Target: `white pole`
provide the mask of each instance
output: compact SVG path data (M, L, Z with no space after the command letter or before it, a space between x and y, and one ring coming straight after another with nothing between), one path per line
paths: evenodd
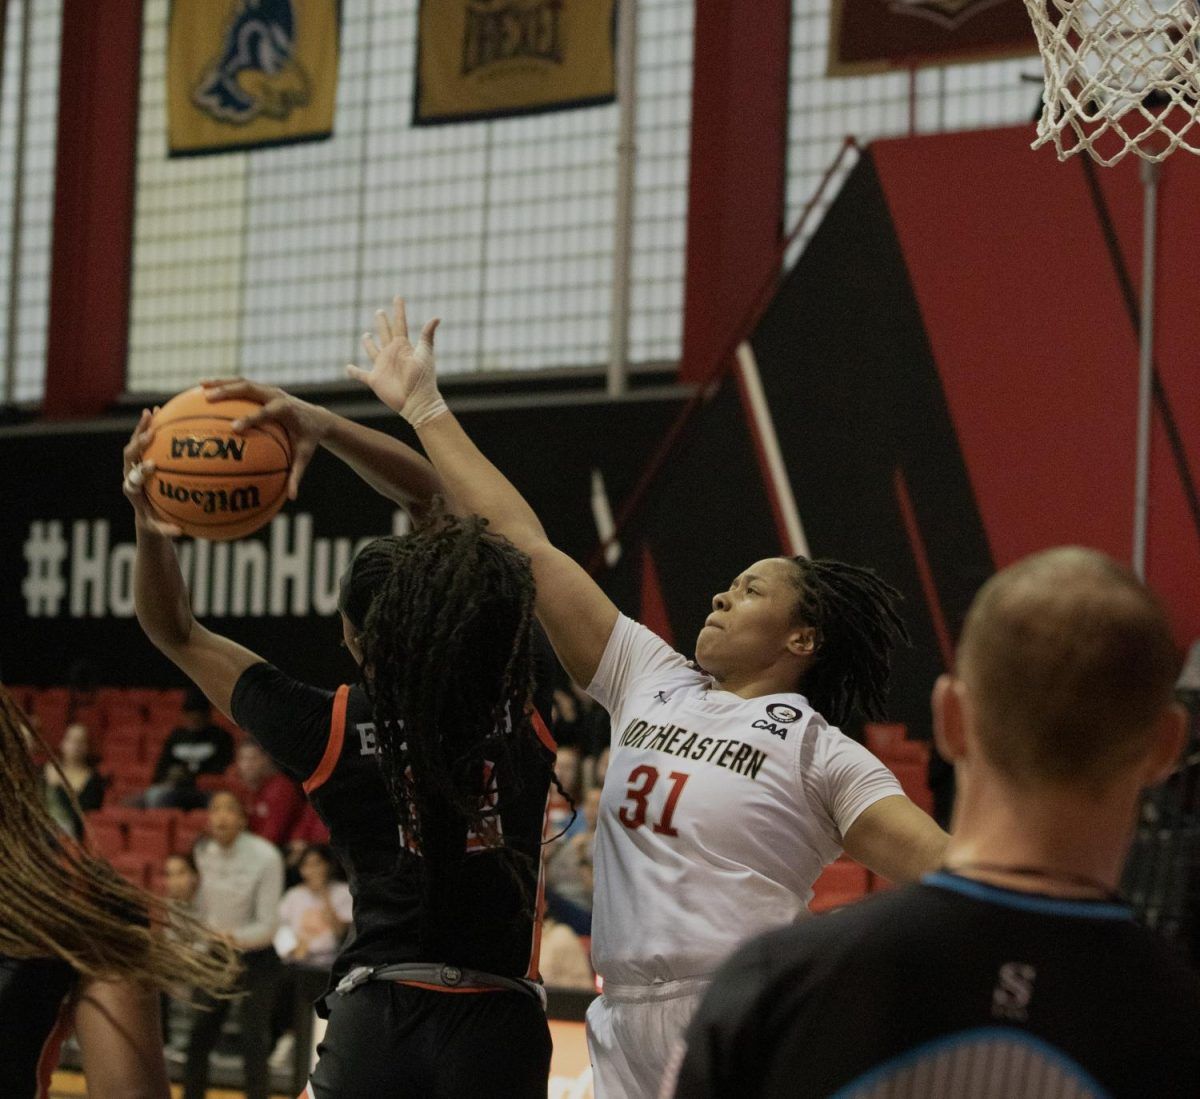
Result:
M617 95L619 112L617 197L615 218L614 251L607 388L609 397L619 397L626 391L628 354L635 173L636 164L637 16L637 0L618 0L617 43Z
M1141 320L1140 349L1132 568L1139 579L1144 579L1147 541L1152 399L1157 211L1157 190L1160 168L1156 162L1142 161L1141 176L1144 192Z

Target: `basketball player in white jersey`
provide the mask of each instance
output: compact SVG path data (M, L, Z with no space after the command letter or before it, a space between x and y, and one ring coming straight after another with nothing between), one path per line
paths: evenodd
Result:
M437 321L428 323L416 348L409 343L403 301L396 299L394 328L384 313L377 314L377 341L364 339L373 369L347 368L413 425L458 509L488 517L490 527L530 555L537 586L537 611L565 669L611 712L613 735L595 846L596 892L593 920L593 963L604 980L604 994L589 1010L588 1033L598 1099L653 1099L668 1062L714 969L743 939L802 915L820 870L843 850L888 879L907 882L939 864L947 836L907 798L883 764L832 726L857 705L870 714L882 703L890 648L904 633L891 605L896 593L871 573L838 563L774 558L755 563L713 599L713 610L696 643L696 667L645 628L625 617L580 566L549 543L539 521L519 494L473 445L436 391L432 343Z

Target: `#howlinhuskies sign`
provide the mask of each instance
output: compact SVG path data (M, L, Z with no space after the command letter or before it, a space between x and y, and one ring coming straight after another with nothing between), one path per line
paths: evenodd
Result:
M829 75L840 75L1036 53L1037 44L1022 0L833 0L830 40Z
M414 123L422 125L496 118L612 102L615 94L614 0L420 0Z

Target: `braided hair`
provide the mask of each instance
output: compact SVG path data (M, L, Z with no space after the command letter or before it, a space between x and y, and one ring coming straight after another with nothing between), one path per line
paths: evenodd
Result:
M535 590L529 558L504 538L489 533L484 519L434 514L425 525L404 536L377 539L358 553L342 586L342 610L359 634L365 687L372 702L381 767L403 841L420 856L425 898L429 901L431 884L447 866L465 858L468 835L500 854L518 882L521 854L504 846L496 828L495 786L489 786L490 776L499 772L512 776L511 793L519 794L520 762L540 750L531 719L534 676L533 621ZM552 775L552 760L543 764Z
M797 622L815 630L815 655L803 678L802 689L813 707L835 725L841 725L857 710L869 719L882 719L891 667L891 651L899 644L910 644L910 636L896 609L903 595L871 570L833 560L815 560L796 555L794 581L800 594L795 613Z
M219 997L230 994L239 966L233 949L180 908L123 880L113 868L59 828L42 799L32 752L40 749L59 767L50 749L6 690L0 688L0 877L5 883L0 896L0 954L16 959L58 958L89 979L122 979L170 993L184 985ZM65 776L61 782L80 821L86 819Z

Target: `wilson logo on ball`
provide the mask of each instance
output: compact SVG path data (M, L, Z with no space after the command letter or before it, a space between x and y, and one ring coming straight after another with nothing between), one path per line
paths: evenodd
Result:
M206 514L223 513L233 513L258 509L261 504L257 486L246 486L230 490L222 489L207 490L191 489L170 482L159 476L157 480L157 487L161 495L178 502L194 505Z
M171 437L171 458L176 459L181 458L214 459L242 461L244 457L246 442L245 438L211 436L207 437L197 437L193 436L181 437Z

